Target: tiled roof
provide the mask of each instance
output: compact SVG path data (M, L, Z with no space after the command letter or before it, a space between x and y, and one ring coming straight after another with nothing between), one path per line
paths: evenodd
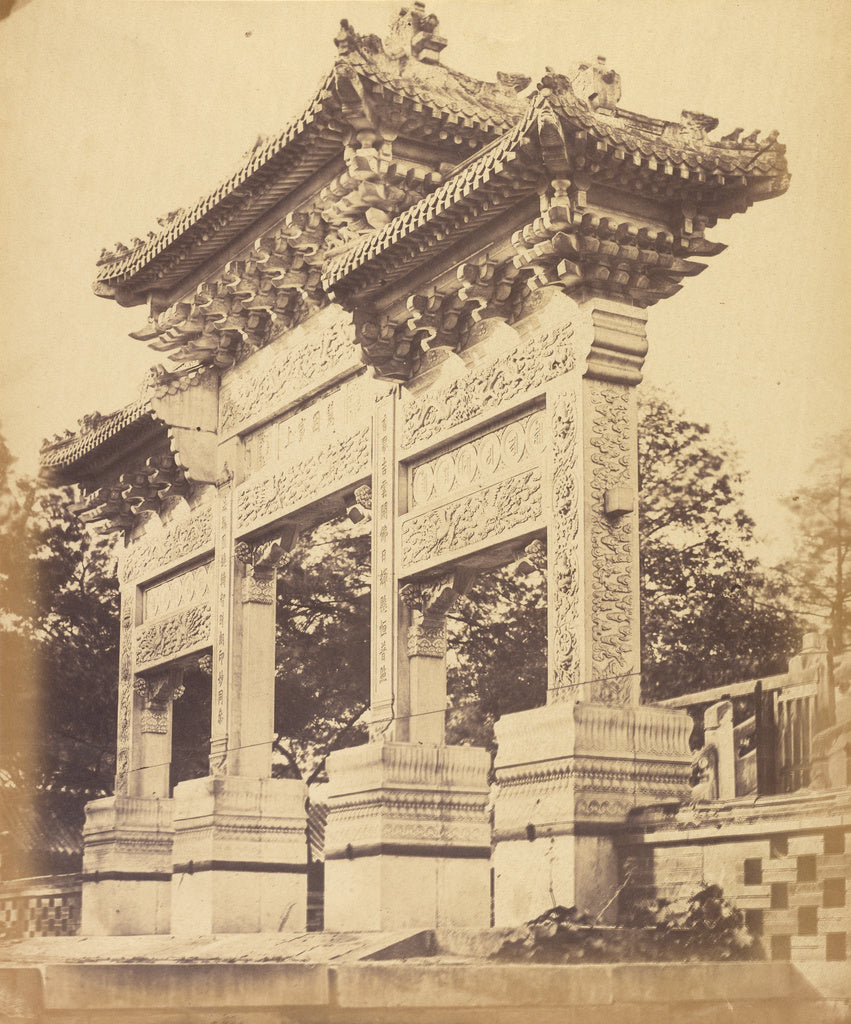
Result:
M82 855L82 825L81 800L64 793L40 792L33 794L24 793L11 787L0 786L0 830L8 833L8 842L20 855L33 853L68 856Z
M88 429L84 429L65 438L43 444L40 455L41 466L46 469L69 466L77 462L115 436L145 418L153 416L149 403L144 400L139 400L105 416L97 418L96 422Z
M96 276L96 287L129 280L183 241L192 242L193 255L204 256L221 246L222 217L227 219L229 235L234 235L296 187L343 146L338 128L330 124L339 113L333 87L339 73L356 72L373 97L388 93L412 106L416 112L429 114L451 133L453 126L462 126L481 134L483 140L506 131L520 114L521 106L512 90L490 83L479 82L449 68L412 61L400 73L398 62L352 54L339 59L322 83L304 113L281 132L256 147L238 169L192 207L174 214L159 233L151 232L146 239L101 255ZM287 155L297 156L297 168L290 178L281 175L287 170ZM270 189L260 197L239 192L260 189ZM297 154L288 153L302 142L306 143ZM212 231L202 230L208 221ZM177 252L178 261L186 254Z

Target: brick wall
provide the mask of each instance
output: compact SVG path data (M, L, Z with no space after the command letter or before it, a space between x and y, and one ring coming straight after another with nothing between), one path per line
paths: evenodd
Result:
M40 936L76 935L80 925L82 882L80 874L38 878L20 879L0 883L0 938L24 938Z
M653 895L672 900L685 898L707 884L719 884L727 898L744 911L749 930L760 939L768 959L803 961L842 961L851 958L851 896L848 880L851 875L851 792L773 797L709 803L681 808L645 810L633 816L630 832L618 841L623 882L622 909L627 910L631 902Z

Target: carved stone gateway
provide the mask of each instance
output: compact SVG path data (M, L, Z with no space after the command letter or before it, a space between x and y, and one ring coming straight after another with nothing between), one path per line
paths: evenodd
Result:
M547 74L524 99L522 75L477 84L441 64L437 19L417 5L398 16L385 43L342 23L333 67L303 115L279 135L259 143L235 174L195 206L166 218L158 232L101 256L94 290L125 305L146 305L150 318L135 335L175 363L154 371L139 401L44 447L47 478L82 484L81 516L124 535L116 795L91 805L86 829L84 926L89 932L278 930L305 928L305 786L270 777L274 702L276 566L302 531L337 516L372 520L370 743L330 755L325 923L336 929L489 924L491 863L497 923L521 922L555 901L603 913L617 888L609 832L637 805L680 796L687 782L689 722L685 714L639 707L636 391L646 350L646 308L673 293L723 246L706 239L706 228L788 187L784 151L775 136L710 139L716 120L688 112L674 125L622 110L620 76L602 62ZM487 752L444 745L446 613L479 573L514 562L546 573L548 608L548 704L497 722L496 787L490 788ZM201 659L211 687L209 776L169 787L171 711L185 667Z

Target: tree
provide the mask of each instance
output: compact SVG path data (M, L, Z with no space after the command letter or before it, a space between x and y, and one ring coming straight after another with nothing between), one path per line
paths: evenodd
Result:
M13 481L10 472L11 460L4 442L0 447L0 639L3 683L0 693L0 765L8 781L31 790L71 790L83 801L110 791L114 769L117 673L118 603L111 542L92 534L67 509L73 498L71 490L46 490L29 480Z
M800 488L785 501L792 516L795 529L795 556L781 566L789 581L795 604L806 618L815 618L819 628L827 626L834 650L842 650L851 643L851 574L847 565L851 548L851 427L823 441L809 469L810 484Z
M661 397L651 392L641 402L639 430L642 656L642 688L647 701L785 671L788 658L797 648L801 633L795 616L787 609L782 587L751 552L754 539L754 522L743 507L741 481L734 454L711 435L709 427L687 420Z
M361 718L369 706L370 678L370 598L369 533L365 526L355 530L347 519L339 519L309 532L300 541L278 573L276 631L275 749L287 762L276 767L276 774L313 780L321 775L328 752L364 740L367 728Z

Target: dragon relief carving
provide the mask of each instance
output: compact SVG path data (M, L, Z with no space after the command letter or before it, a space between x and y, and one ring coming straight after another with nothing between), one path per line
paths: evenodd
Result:
M303 507L329 491L343 488L345 484L369 473L371 456L371 427L365 427L301 462L297 462L279 469L256 481L249 481L240 488L237 497L236 521L238 529L243 530L272 516Z
M221 428L224 434L232 433L242 425L275 408L280 408L338 374L346 367L359 365L357 351L353 344L354 333L348 316L339 311L334 320L320 329L307 325L301 330L305 333L288 348L271 346L235 372L223 382L221 392Z
M577 361L573 342L574 328L573 323L565 323L554 329L541 332L526 341L523 345L489 364L405 404L402 429L401 448L405 450L430 440L451 429L527 393L533 392L549 382L571 371Z
M174 615L139 629L136 638L136 669L177 656L195 648L211 644L212 610L210 603L203 603L182 610Z
M579 641L582 625L579 619L580 600L579 585L579 556L580 508L578 472L579 458L577 427L577 399L574 386L555 389L551 396L550 414L551 418L552 469L551 518L549 539L550 617L549 639L553 672L547 697L550 702L575 700L578 696L578 688L581 681L581 656Z
M590 439L591 543L593 571L592 598L592 657L593 675L591 699L599 703L623 705L629 703L633 687L631 654L634 643L633 628L633 571L634 517L627 515L611 518L604 515L606 489L631 484L631 450L632 438L629 389L622 385L599 381L588 381L588 391L593 411Z
M486 541L494 541L522 525L535 523L542 515L542 470L534 466L528 470L459 499L423 513L409 516L403 521L401 531L401 561L406 569L416 564Z
M187 519L177 521L158 533L143 537L127 548L120 563L119 572L121 582L152 576L163 567L181 560L185 560L213 546L213 528L214 510L212 504L205 504L192 511Z

